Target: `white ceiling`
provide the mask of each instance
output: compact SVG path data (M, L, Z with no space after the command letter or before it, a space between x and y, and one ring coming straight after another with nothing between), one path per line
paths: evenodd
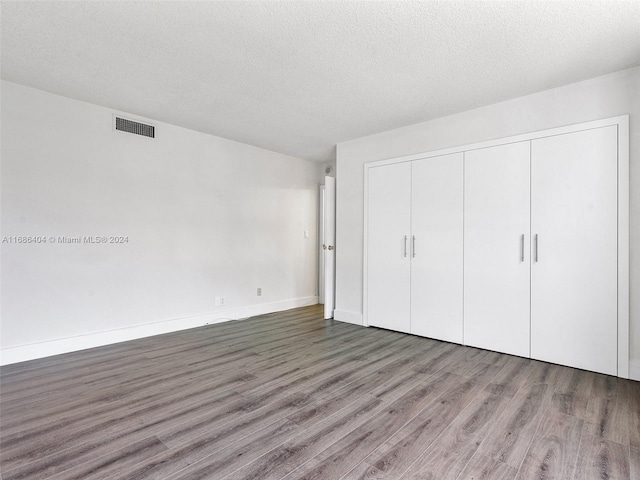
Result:
M1 2L1 55L2 79L314 161L332 160L338 142L435 118L612 72L640 64L640 0L625 2L547 1L505 2L328 1L104 2Z

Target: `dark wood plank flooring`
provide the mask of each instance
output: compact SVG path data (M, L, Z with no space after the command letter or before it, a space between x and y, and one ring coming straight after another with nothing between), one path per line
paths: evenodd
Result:
M0 371L0 480L27 479L162 479L276 479L392 479L497 479L615 479L636 480L640 478L640 383L603 375L393 332L324 320L319 305L235 321L2 367Z

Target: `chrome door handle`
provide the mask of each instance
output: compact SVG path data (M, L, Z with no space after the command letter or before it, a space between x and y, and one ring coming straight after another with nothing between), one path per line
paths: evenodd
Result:
M521 262L524 262L524 255L525 257L524 248L524 244L525 236L523 233L521 236L521 254L520 258Z
M405 235L404 238L404 257L407 257L407 235Z
M538 234L536 234L535 237L534 248L535 262L537 262L539 261L538 250L539 252Z
M416 239L415 234L412 238L412 256L415 257L416 255L416 248L415 250L416 243Z

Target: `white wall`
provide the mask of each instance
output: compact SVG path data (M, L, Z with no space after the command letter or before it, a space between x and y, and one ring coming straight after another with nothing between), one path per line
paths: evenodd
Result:
M128 236L128 244L2 244L2 282L1 333L2 363L6 363L234 318L317 302L317 186L320 178L317 164L158 122L155 139L112 131L112 110L2 81L2 229L1 236ZM224 296L225 306L214 307L214 296ZM263 296L257 297L256 288L262 287Z
M449 116L391 131L340 143L337 148L337 220L336 259L337 263L336 294L336 318L357 323L362 323L363 213L363 163L430 151L625 114L630 114L630 246L631 331L630 335L631 371L634 378L640 379L640 252L637 248L640 244L640 66L632 69Z

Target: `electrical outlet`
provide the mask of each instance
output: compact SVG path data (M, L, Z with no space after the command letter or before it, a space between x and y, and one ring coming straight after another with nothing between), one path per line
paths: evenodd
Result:
M221 297L221 301L220 305L225 305L225 301L224 297Z
M261 296L262 294L262 290L259 286L259 288L257 288L257 296Z
M216 296L214 300L214 305L216 306L220 306L224 304L224 300L222 297L218 296Z

